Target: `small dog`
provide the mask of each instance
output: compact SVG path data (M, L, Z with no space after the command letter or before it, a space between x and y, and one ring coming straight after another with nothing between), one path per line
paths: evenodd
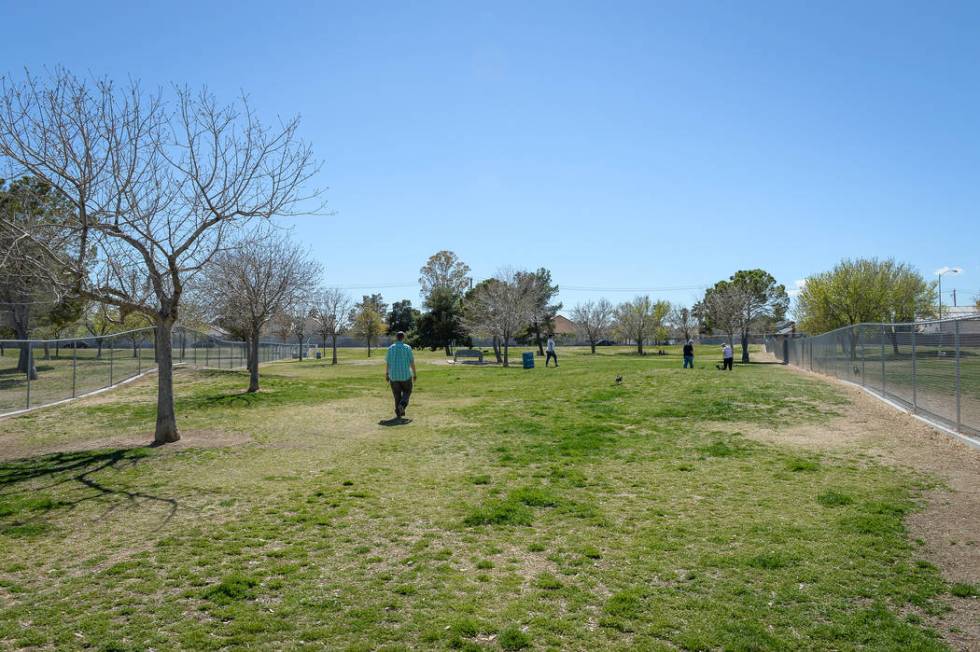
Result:
M618 385L622 384L623 379L622 375L617 375L615 379L615 383Z

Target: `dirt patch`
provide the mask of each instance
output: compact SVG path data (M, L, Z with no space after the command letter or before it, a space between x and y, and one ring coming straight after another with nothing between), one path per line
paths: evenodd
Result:
M923 493L925 508L908 516L906 520L910 538L924 542L922 553L925 558L938 566L947 581L980 584L980 451L871 396L851 384L799 370L794 370L835 384L850 400L849 404L836 408L842 415L827 422L780 428L763 428L748 426L740 430L747 436L769 442L792 445L830 453L844 453L887 465L929 474L945 485ZM935 624L952 647L964 650L980 650L980 599L949 598L952 611Z
M40 456L55 453L78 452L104 449L125 448L135 448L149 446L153 440L152 432L84 441L76 444L56 443L49 445L41 445L28 441L5 441L0 453L0 461L8 461ZM166 444L165 451L177 451L195 448L220 448L245 444L252 440L249 434L212 430L181 430L181 439L177 442Z

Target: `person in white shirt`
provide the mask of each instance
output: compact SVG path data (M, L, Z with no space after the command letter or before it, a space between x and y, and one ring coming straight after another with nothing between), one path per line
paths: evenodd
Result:
M546 368L550 361L554 359L556 369L558 366L558 361L557 354L555 350L555 342L553 336L549 336L546 347Z
M731 345L726 343L722 346L723 359L723 363L722 370L733 370L733 349Z

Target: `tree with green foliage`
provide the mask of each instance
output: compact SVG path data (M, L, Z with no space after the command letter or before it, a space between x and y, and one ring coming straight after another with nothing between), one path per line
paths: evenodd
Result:
M538 349L538 356L544 356L544 339L554 334L554 320L562 306L560 302L555 304L550 303L559 291L558 285L553 283L551 272L545 268L540 268L533 272L521 272L530 288L534 299L533 311L529 323L524 332L520 337L534 342Z
M789 305L789 298L784 285L777 283L772 275L761 269L739 270L728 279L720 281L706 291L704 298L696 304L692 312L694 317L700 320L708 332L721 331L726 335L730 344L734 344L735 333L740 334L743 364L750 362L749 345L749 336L752 329L764 330L773 323L784 318Z
M411 346L427 347L433 350L442 346L447 356L451 354L450 345L454 343L468 343L470 339L463 321L464 315L463 298L446 287L439 287L432 291L426 301L427 312L421 315L416 323L415 330L410 339Z
M413 307L410 299L405 299L392 303L386 319L388 335L393 335L399 331L408 333L415 329L417 322L421 316L421 312Z
M385 318L387 304L383 301L382 294L362 295L362 301L356 304L351 315L351 321L353 325L353 331L364 339L366 343L368 357L370 357L374 340L385 331Z
M50 184L36 177L24 177L8 183L0 178L0 314L5 314L16 339L25 340L31 338L36 328L44 328L49 335L79 321L83 315L84 304L66 285L70 277L67 270L48 254L49 249L65 257L73 252L68 225L72 209ZM37 369L27 345L21 345L17 371L26 374L33 380L37 378Z
M935 316L936 284L927 280L910 265L890 259L844 259L830 271L808 276L797 300L796 312L801 329L811 333L818 333L867 322L908 322ZM841 344L848 347L852 359L856 358L856 329L850 329L850 337ZM892 328L892 347L897 353L898 345Z
M752 329L764 330L774 322L784 319L789 303L789 298L784 285L778 283L772 275L762 269L738 270L728 281L741 291L743 302L741 309L741 337L742 363L750 363L749 342L749 334Z

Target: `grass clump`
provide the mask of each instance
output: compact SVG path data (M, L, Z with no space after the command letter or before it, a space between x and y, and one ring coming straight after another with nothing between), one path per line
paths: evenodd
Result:
M967 583L955 583L950 587L950 592L953 596L961 598L971 598L980 597L980 588L979 586Z
M531 639L522 631L516 627L511 626L501 631L498 637L498 641L502 649L509 651L523 650L531 645Z
M504 525L527 526L532 524L533 516L530 510L519 501L509 500L491 500L471 511L463 520L463 524L469 527L483 525Z
M228 604L241 601L254 599L255 595L254 589L261 583L256 578L240 573L234 573L224 577L219 583L210 587L203 592L202 598L218 604Z
M825 507L836 507L849 505L854 502L851 496L832 489L819 494L816 499L819 504Z

